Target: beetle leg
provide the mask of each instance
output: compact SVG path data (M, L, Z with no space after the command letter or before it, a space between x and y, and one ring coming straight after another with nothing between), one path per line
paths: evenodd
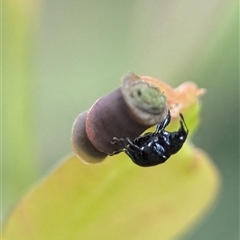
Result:
M135 163L135 161L134 160L136 156L136 153L133 149L127 148L126 147L125 152Z
M122 144L123 142L123 145L127 145L126 144L127 139L114 137L113 138L111 142L111 144ZM121 152L125 152L125 148L120 148L122 149L119 149L108 155L110 156L115 155Z
M111 143L112 144L118 143L120 142L124 142L127 140L123 138L121 138L113 137Z
M112 156L118 154L122 152L125 152L125 149L119 149L119 150L112 152L114 153L109 154L109 156Z
M131 147L131 151L137 151L142 152L142 149L135 144L128 138L126 138L126 139L128 143Z

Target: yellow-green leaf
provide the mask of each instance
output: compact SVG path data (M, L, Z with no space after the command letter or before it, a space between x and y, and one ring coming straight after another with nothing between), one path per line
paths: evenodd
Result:
M164 164L148 168L142 168L135 165L123 154L108 158L100 164L85 165L75 157L69 157L46 178L32 189L21 201L7 221L3 237L4 240L43 240L90 239L112 239L116 240L129 239L133 240L148 239L171 239L179 235L203 215L215 199L219 183L218 173L208 157L201 151L186 143L183 149Z

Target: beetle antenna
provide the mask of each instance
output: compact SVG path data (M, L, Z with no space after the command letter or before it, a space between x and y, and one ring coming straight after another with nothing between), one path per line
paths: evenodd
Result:
M182 114L183 113L179 113L181 120L181 126L185 125L184 126L186 129L188 134L189 130L187 126L184 118Z
M166 128L166 126L170 123L171 119L171 116L170 111L168 108L168 113L165 119L159 124L158 124L155 132L158 133L162 130Z

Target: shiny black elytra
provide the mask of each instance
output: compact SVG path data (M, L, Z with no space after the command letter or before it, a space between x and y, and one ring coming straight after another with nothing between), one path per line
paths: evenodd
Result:
M181 119L180 122L180 127L178 131L173 132L169 132L165 130L166 126L170 123L171 119L170 110L166 117L161 123L156 126L156 131L152 133L150 132L138 137L132 141L128 138L124 139L120 138L121 139L114 137L112 143L115 144L118 142L122 142L126 145L124 148L117 151L113 152L112 156L121 152L125 152L132 160L136 164L143 167L148 167L157 165L163 163L172 155L176 153L180 150L184 143L187 138L189 131L187 127L182 114L179 114Z

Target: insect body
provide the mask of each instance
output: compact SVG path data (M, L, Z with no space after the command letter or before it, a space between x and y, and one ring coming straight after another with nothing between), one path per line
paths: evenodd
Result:
M151 133L150 132L138 137L132 141L128 138L124 139L113 138L113 143L120 142L124 142L125 147L124 148L114 152L112 155L122 152L125 152L132 160L136 164L140 166L145 167L154 166L163 163L172 155L176 153L180 150L184 143L187 137L189 131L187 127L182 114L180 114L180 127L178 131L173 132L169 132L165 130L166 126L170 123L171 119L170 111L168 111L168 115L166 117L161 123L157 125L155 132Z

